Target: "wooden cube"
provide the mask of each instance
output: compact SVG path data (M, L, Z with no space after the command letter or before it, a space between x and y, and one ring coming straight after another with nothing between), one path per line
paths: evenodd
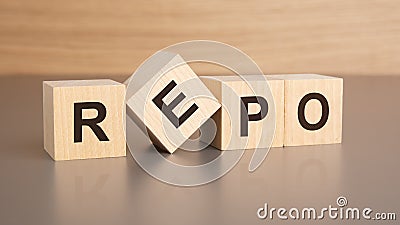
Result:
M154 144L172 153L177 149L208 119L219 109L220 105L212 94L180 56L176 54L167 52L160 52L151 58L152 64L144 64L140 70L145 71L146 77L135 74L124 83L128 85L127 94L127 105L128 114L141 129L148 131L150 136Z
M43 81L43 88L44 142L44 148L54 160L67 160L96 158L125 156L126 152L125 133L124 129L125 123L125 85L119 83L111 80L70 80L66 81Z
M263 75L246 75L241 77L237 76L204 76L200 78L217 98L222 105L221 109L212 117L217 126L217 133L212 145L217 148L224 150L263 148L270 147L271 144L276 147L281 147L283 144L283 81L278 79L272 79L267 81L267 77ZM275 124L271 112L275 112L277 128L275 132L275 138L273 139ZM276 104L271 104L274 100L274 96ZM269 83L270 90L266 87ZM264 106L266 101L267 107Z
M283 147L284 139L284 81L280 79L275 79L275 77L273 76L267 75L266 77L268 81L269 85L269 87L273 95L275 107L275 117L276 119L275 134L271 148L272 147Z
M298 74L294 75L279 75L273 76L277 79L283 79L285 83L285 125L284 146L314 145L321 144L326 144L341 143L342 137L342 116L343 80L342 78L327 76L312 74Z

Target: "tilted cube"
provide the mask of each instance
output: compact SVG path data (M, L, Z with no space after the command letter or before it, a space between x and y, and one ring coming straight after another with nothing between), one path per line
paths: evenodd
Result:
M153 143L172 153L177 149L208 119L219 109L220 105L216 99L191 69L179 55L167 52L160 52L150 59L152 63L146 68L147 63L141 68L130 78L125 83L127 86L127 106L128 114L142 130L148 130L150 136L156 138Z

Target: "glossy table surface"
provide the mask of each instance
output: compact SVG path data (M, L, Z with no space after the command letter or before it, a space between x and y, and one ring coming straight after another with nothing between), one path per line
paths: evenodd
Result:
M376 212L400 212L400 184L399 177L400 137L400 106L397 101L400 96L400 77L344 77L343 143L331 145L273 148L264 162L255 172L249 173L247 169L252 151L246 152L236 167L223 177L215 182L197 187L184 188L165 184L153 178L140 168L129 153L127 157L102 159L54 162L43 149L42 103L42 81L51 79L47 77L1 77L0 82L0 100L1 104L0 131L0 224L41 224L181 224L284 224L291 222L298 224L316 223L321 224L365 224L365 221L342 220L338 221L327 218L317 221L282 221L277 218L264 220L257 219L256 211L267 202L269 206L291 208L314 207L318 209L332 205L336 206L336 200L340 195L347 198L349 207L371 208ZM214 151L195 153L204 155L199 157L187 152L179 151L167 157L173 161L184 160L191 157L203 160L214 157L220 153ZM124 77L116 77L116 81L123 81ZM384 224L392 224L396 222L380 221Z

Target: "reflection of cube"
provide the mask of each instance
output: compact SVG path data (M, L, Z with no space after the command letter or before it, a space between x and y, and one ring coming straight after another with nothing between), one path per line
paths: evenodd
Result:
M209 118L217 111L220 105L211 93L191 69L180 56L172 53L164 52L156 54L151 60L156 64L146 70L148 77L136 77L136 73L124 84L128 84L127 97L128 114L142 129L146 128L150 131L150 135L158 139L153 143L167 150L172 153L178 148Z
M343 84L343 79L341 78L326 76L311 74L298 74L296 75L279 75L273 76L277 79L283 79L285 83L285 132L284 145L288 146L309 145L322 144L341 143L342 133L342 106Z
M222 107L212 118L216 122L217 128L217 133L212 145L222 150L263 148L268 148L273 142L273 146L281 147L283 142L283 81L272 79L267 82L267 77L262 75L246 75L242 76L203 76L201 79L221 103ZM275 110L276 125L280 128L276 129L275 140L272 142L274 126L275 126L272 114L270 114ZM277 99L275 106L270 102L274 102L273 97ZM270 91L266 86L270 85Z
M125 108L124 104L125 96L125 86L117 82L110 80L86 80L74 81L47 81L43 82L43 103L44 125L44 147L51 157L55 160L65 160L95 158L126 156L124 123L125 119Z

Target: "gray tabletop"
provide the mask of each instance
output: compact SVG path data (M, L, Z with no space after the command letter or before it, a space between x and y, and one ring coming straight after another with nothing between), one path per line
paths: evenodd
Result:
M42 90L41 82L52 78L46 77L2 77L0 81L0 101L1 105L0 132L0 224L152 224L264 224L268 223L277 224L292 222L299 224L307 224L311 223L328 224L344 223L351 224L365 224L366 220L334 220L327 218L315 221L303 220L281 220L277 218L261 220L257 217L256 211L266 203L271 207L299 208L312 207L319 209L330 205L337 206L336 201L339 196L346 196L349 207L370 208L377 212L395 212L399 217L400 205L399 159L400 153L400 106L397 102L400 95L400 78L392 77L345 77L344 84L343 144L331 145L273 148L259 169L250 174L247 169L253 151L247 151L236 167L219 180L206 185L188 188L172 186L158 181L150 176L139 167L130 154L126 157L102 159L54 162L43 149L42 103ZM168 157L173 161L198 156L179 152ZM215 156L219 153L210 151L202 159ZM398 221L382 221L370 220L384 224L394 224ZM124 77L117 77L116 80L122 81Z

